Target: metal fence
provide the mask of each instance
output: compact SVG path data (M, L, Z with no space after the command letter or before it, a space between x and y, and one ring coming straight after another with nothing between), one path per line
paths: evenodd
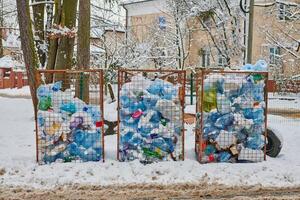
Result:
M197 158L201 163L218 162L254 162L261 161L266 159L267 110L267 87L268 73L262 72L221 71L205 70L199 70L196 76L197 99L196 112L196 124L195 147Z
M118 128L118 159L121 161L128 161L138 159L143 163L149 163L164 160L184 160L184 116L185 78L186 72L177 70L134 70L120 69L118 75L118 119L119 123Z
M103 103L103 70L39 70L36 75L38 103L36 117L37 115L36 128L36 150L38 163L41 164L56 162L74 162L97 161L104 160L104 146Z

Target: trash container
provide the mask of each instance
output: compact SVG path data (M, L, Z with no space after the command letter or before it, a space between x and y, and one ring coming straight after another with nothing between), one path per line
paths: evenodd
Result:
M75 162L98 161L104 160L104 141L103 110L103 70L38 70L36 76L38 104L36 111L36 139L37 163L44 164L55 162Z
M267 109L267 88L268 72L236 71L212 70L199 70L196 76L197 98L196 113L195 146L198 161L202 163L219 162L258 162L266 159Z
M178 70L141 70L121 69L118 73L118 159L121 161L129 161L137 159L143 163L150 163L159 161L174 160L184 160L184 121L183 117L184 111L185 82L186 72Z

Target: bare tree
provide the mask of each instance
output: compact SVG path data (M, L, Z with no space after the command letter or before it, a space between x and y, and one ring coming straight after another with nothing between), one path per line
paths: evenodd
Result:
M78 27L77 48L77 63L78 69L89 69L90 65L90 13L91 11L90 0L79 0L79 16ZM77 87L76 94L79 98L88 103L89 101L89 81L88 83L89 78L86 74L82 74L82 76L77 84L79 86L81 83L81 87Z
M20 31L21 41L23 53L25 64L26 69L29 82L30 90L34 107L34 108L36 112L37 104L36 88L35 75L36 70L38 67L38 60L37 55L35 49L31 22L30 17L29 5L27 0L18 0L16 1L17 5L18 17Z

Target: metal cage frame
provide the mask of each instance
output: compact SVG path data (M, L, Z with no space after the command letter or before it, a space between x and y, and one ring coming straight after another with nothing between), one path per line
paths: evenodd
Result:
M198 162L203 163L201 154L203 151L202 145L203 141L202 136L204 122L203 121L203 113L204 113L203 109L204 89L204 78L206 75L214 73L215 74L248 74L246 75L257 74L263 75L267 78L264 79L265 86L264 87L264 99L265 103L264 114L264 129L265 127L264 134L264 145L263 149L264 155L264 161L266 161L266 153L267 139L268 111L268 82L269 76L268 72L248 71L239 71L235 70L231 71L212 69L197 69L195 77L196 81L196 107L195 112L196 110L195 131L195 151L197 158ZM200 118L197 117L197 113L200 113ZM197 148L197 144L198 146L200 148Z
M68 70L70 69L62 70L56 70L38 69L40 70L36 70L35 77L36 84L35 87L38 88L42 83L42 79L41 81L42 74L44 74L49 78L53 79L53 76L57 74L62 75L63 78L67 74L72 74L93 73L98 73L99 75L99 103L101 114L101 119L103 123L104 123L104 103L103 105L104 97L104 73L102 69L92 69ZM38 133L39 135L38 121L36 117L35 119L35 126L36 146L36 163L41 164L39 161L39 148ZM102 162L105 162L105 144L104 139L105 139L104 135L105 131L104 126L105 125L103 124L101 128L102 133L101 134L102 155ZM38 109L38 105L36 105L35 114L35 116L37 116Z
M123 84L127 82L123 78L123 77L136 75L138 74L151 73L159 73L157 74L164 73L169 73L158 77L161 78L168 77L169 75L178 74L178 76L181 81L182 86L181 87L178 95L180 99L180 104L182 108L181 110L182 114L182 127L183 127L181 131L182 133L182 160L186 159L185 158L185 137L184 118L185 98L186 77L186 70L179 70L165 69L167 70L161 69L132 69L122 68L118 70L118 103L117 107L118 113L117 124L117 160L121 161L120 160L120 108L121 110L120 101L120 92Z

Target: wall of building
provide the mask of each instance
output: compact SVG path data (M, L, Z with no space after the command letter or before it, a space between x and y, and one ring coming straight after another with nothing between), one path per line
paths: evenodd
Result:
M255 7L254 20L254 24L253 51L252 60L255 61L262 58L270 62L270 55L269 48L276 46L270 44L264 31L269 30L274 33L281 34L281 30L285 30L288 26L292 24L294 28L300 30L300 23L296 21L290 20L292 21L285 21L279 20L279 14L278 5L275 5L271 7ZM279 73L281 73L286 76L290 76L295 75L296 72L300 73L300 60L296 58L289 53L284 49L280 47L280 53L282 57L283 62L281 62L280 66L276 66L271 64L271 79ZM295 33L290 36L299 39L300 33ZM294 2L300 4L300 0L291 0L287 2ZM300 57L300 51L296 54ZM282 32L282 37L288 37L283 34ZM267 3L271 1L262 1Z
M151 34L151 28L157 24L158 24L158 16L164 16L168 17L164 10L165 8L165 1L154 0L156 1L149 1L141 3L132 4L127 6L128 12L128 25L131 36L135 37L139 43L145 42ZM270 26L274 30L276 31L276 25L282 28L285 24L278 20L277 13L273 13L270 15L265 15L270 9L270 7L263 7L255 6L254 17L253 48L252 59L253 63L260 59L265 59L268 61L269 57L268 42L265 34L263 33L262 28L266 25ZM193 24L195 27L191 35L191 42L186 42L186 49L190 51L187 61L188 66L202 66L202 59L201 50L207 48L211 48L212 50L210 58L210 63L211 67L218 67L218 53L206 31L201 30L199 24ZM285 54L284 61L282 64L282 73L288 76L300 71L300 61L294 58L282 49L281 52ZM245 56L233 56L231 59L231 66L240 66ZM274 3L274 1L266 0L256 0L256 4L264 5L270 3ZM300 0L290 0L299 4ZM299 32L294 37L299 39ZM245 28L241 27L242 31ZM298 27L300 24L296 23ZM164 2L161 4L158 2Z

